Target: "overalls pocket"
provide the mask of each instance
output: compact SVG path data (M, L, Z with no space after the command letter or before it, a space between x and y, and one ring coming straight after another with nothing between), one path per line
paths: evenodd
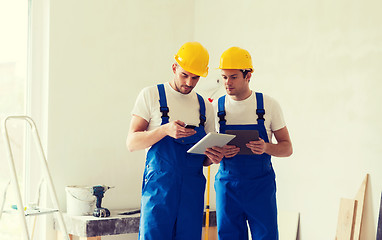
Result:
M162 172L154 169L149 169L149 167L146 167L143 179L142 186L142 193L144 192L149 184L155 176L161 173Z

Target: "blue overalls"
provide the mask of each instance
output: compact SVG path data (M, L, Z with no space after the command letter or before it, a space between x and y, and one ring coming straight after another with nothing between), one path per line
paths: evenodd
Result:
M188 154L187 150L203 137L206 135L204 125L206 120L205 113L206 110L203 98L197 94L200 107L200 123L195 129L197 133L189 137L177 139L167 136L152 146L147 154L142 187L141 211L139 239L150 240L190 240L201 239L203 219L204 197L204 193L206 180L203 174L203 161L206 155ZM160 108L162 115L162 121L161 125L168 123L169 119L165 90L163 84L158 85Z
M232 158L223 158L215 178L218 234L219 240L244 240L248 239L247 221L250 228L253 240L278 240L277 215L275 174L271 162L271 156L265 153L261 155L237 155ZM256 112L258 116L257 120L257 124L243 125L226 125L225 114L225 95L218 99L218 113L220 128L220 133L225 133L226 130L259 130L259 135L265 142L269 142L264 122L265 111L263 105L263 95L260 93L256 93L257 108Z

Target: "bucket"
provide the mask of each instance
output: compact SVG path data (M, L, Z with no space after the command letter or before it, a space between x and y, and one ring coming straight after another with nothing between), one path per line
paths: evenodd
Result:
M67 206L67 215L81 216L92 215L94 210L96 198L93 194L93 187L85 186L79 186L73 185L75 186L68 186L65 188L66 192Z

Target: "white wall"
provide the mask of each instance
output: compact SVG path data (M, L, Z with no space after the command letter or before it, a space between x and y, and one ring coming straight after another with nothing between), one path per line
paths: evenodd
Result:
M122 208L138 208L140 204L141 181L144 164L144 151L128 153L125 145L130 119L130 113L139 91L144 87L160 82L165 82L170 79L173 56L183 43L194 38L194 3L190 1L157 1L151 0L141 1L125 0L107 1L95 0L69 1L52 0L50 19L50 66L49 99L48 155L60 201L65 210L66 204L64 187L68 185L90 185L103 184L116 187L106 192L102 206L115 209Z
M67 1L52 0L50 19L50 64L48 128L48 156L62 206L66 207L64 187L68 185L83 185L104 184L116 187L105 194L103 205L110 208L131 208L139 206L141 179L144 162L144 152L127 153L125 145L131 110L138 92L146 86L171 79L172 56L185 41L198 40L208 48L211 56L211 74L199 84L206 90L219 74L216 70L220 54L228 47L235 45L248 49L252 54L256 68L251 87L274 97L281 103L296 152L289 159L274 159L278 185L278 203L280 209L301 212L300 239L333 239L335 234L340 197L354 197L366 173L371 173L367 197L363 239L372 239L375 235L382 178L382 164L378 158L382 154L380 139L382 128L378 123L382 110L380 106L381 71L379 67L382 57L382 33L380 25L382 18L379 13L382 3L376 0L338 1L319 0L299 1L230 1L176 1L172 0L160 1L103 1L99 0ZM216 204L212 193L212 205Z
M353 198L357 192L366 173L370 173L370 178L365 211L362 239L375 239L376 228L382 183L381 141L382 129L379 119L382 115L380 90L382 86L381 68L382 54L382 30L380 25L382 18L379 13L382 6L382 2L377 0L357 1L338 0L282 1L203 1L197 1L195 37L205 42L214 59L211 63L218 67L218 59L221 53L230 46L238 46L248 49L253 57L255 72L251 85L253 89L271 95L279 101L283 109L294 147L294 154L288 159L274 158L273 161L277 176L279 209L297 211L301 212L300 239L333 239L335 235L340 197Z

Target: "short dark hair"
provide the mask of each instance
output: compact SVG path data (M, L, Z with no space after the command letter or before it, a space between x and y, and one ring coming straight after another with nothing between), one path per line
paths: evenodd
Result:
M252 71L246 69L245 70L241 70L243 74L243 78L245 78L248 73Z

